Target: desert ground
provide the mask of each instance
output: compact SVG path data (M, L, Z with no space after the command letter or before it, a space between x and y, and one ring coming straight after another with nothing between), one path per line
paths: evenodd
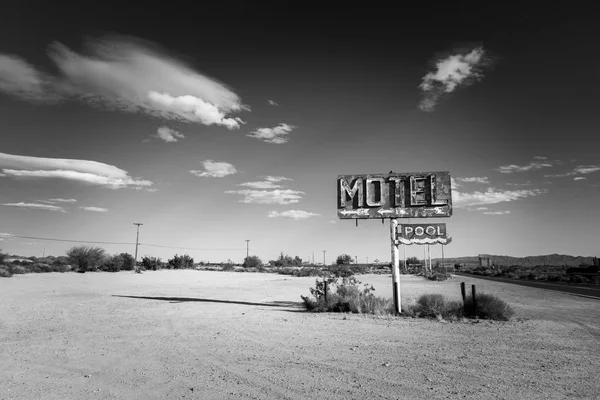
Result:
M477 284L477 291L498 295L514 308L516 316L509 322L440 322L433 320L349 314L318 314L302 311L300 295L307 295L316 278L299 278L281 275L222 272L162 270L142 273L28 274L0 280L0 399L429 399L531 399L600 398L600 301L575 295L459 276L445 282L431 282L415 276L402 276L402 301L406 303L425 293L440 293L460 300L460 281ZM357 279L374 285L379 296L391 297L390 275L360 275Z

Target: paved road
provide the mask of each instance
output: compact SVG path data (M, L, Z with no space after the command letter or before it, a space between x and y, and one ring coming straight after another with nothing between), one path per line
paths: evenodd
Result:
M563 285L556 283L548 283L544 282L520 280L505 278L481 276L482 275L475 275L466 273L456 272L456 275L480 279L503 282L525 286L552 290L587 296L596 298L600 301L600 287L591 287L567 285Z

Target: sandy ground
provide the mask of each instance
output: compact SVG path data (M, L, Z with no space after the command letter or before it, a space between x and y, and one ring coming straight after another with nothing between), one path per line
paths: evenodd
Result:
M510 322L447 323L409 318L307 313L300 309L300 294L306 294L316 278L297 278L280 275L190 271L161 271L138 273L32 274L0 280L0 399L434 399L529 399L600 398L600 301L551 291L463 277L444 282L432 282L409 276L402 276L402 297L405 303L423 293L441 293L459 300L459 282L476 283L478 291L499 295L513 306L517 316ZM391 297L390 276L365 275L358 278L375 286L377 294Z

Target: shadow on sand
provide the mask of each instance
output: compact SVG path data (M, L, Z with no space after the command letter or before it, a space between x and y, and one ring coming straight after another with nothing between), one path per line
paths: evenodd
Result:
M172 303L191 302L219 303L226 304L246 305L253 306L281 307L288 308L298 308L302 307L302 303L298 302L282 301L277 301L266 303L257 303L241 301L235 301L212 299L177 297L160 297L138 296L116 295L111 295L114 297L129 298L138 299L153 300L168 301Z

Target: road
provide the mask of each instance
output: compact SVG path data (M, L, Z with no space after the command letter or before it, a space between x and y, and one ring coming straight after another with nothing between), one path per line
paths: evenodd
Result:
M582 286L564 285L557 283L552 283L524 280L519 280L507 278L491 277L458 272L455 272L456 275L474 278L508 283L525 286L545 289L586 296L592 297L600 300L600 287L590 287Z

